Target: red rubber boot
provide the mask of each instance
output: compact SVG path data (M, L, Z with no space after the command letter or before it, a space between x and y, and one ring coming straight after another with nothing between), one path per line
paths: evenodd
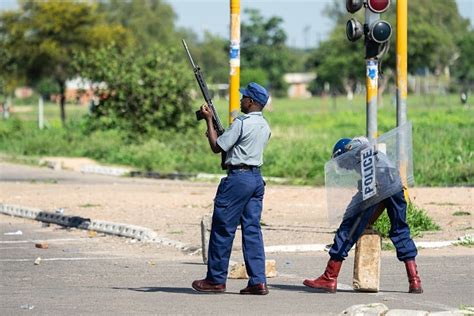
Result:
M304 285L312 288L319 289L323 290L330 293L336 293L337 289L337 278L342 265L342 261L338 261L331 259L328 263L324 273L318 278L313 280L306 279L303 283Z
M423 292L423 291L420 278L418 274L417 267L416 263L414 259L410 260L405 261L405 265L407 273L409 284L409 293L418 294L424 293Z

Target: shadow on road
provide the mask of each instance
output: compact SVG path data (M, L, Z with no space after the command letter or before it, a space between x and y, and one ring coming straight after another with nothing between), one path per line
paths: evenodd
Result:
M164 292L169 293L190 294L201 294L197 292L190 288L174 287L148 287L130 288L126 288L114 287L111 289L126 290L141 292Z

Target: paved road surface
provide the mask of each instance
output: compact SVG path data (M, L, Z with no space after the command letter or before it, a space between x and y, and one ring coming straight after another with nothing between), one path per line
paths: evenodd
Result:
M344 264L340 279L340 290L336 295L308 291L301 283L304 278L317 276L322 270L327 260L327 253L268 255L272 259L276 259L279 276L268 280L270 294L264 297L238 295L238 291L245 286L246 280L228 280L228 293L219 295L199 294L191 289L190 284L194 279L203 277L206 271L200 257L187 255L172 249L132 242L124 238L105 236L89 236L87 231L67 230L54 226L42 227L40 223L0 215L0 315L34 314L41 315L89 314L100 315L198 314L202 315L255 314L337 314L352 305L380 302L392 309L398 308L437 311L455 310L464 305L474 306L473 257L468 255L451 255L449 250L442 250L446 255L421 255L418 261L425 292L421 295L413 295L406 293L408 287L403 265L396 260L394 253L385 253L382 259L381 293L354 293L349 287L353 262L351 257ZM49 249L35 249L35 240L49 243ZM37 257L43 258L39 265L33 264ZM20 230L22 235L4 235ZM237 252L233 260L241 260Z

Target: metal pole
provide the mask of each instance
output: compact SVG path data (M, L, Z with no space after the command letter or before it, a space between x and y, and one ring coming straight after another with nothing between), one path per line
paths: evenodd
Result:
M407 10L407 0L397 0L397 22L396 43L396 47L397 87L397 126L404 124L407 120Z
M240 95L239 91L240 85L240 0L230 0L230 16L231 20L230 27L230 55L229 53L230 64L229 107L229 123L230 125L239 113Z
M371 58L366 60L366 103L367 107L366 112L366 133L369 140L373 140L377 138L377 106L378 84L378 60L375 58Z
M10 110L12 102L12 100L11 96L8 96L6 102L4 103L3 114L3 119L8 120L10 116Z
M407 122L407 37L408 21L407 17L408 13L408 9L407 0L397 0L397 21L396 44L396 55L397 91L396 97L397 107L397 127ZM400 173L404 187L407 188L407 168L408 164L406 152L407 145L406 140L402 132L398 142L398 147L400 158ZM405 191L406 197L408 193Z
M38 125L39 129L43 129L44 127L44 104L43 97L41 96L39 97L38 106Z

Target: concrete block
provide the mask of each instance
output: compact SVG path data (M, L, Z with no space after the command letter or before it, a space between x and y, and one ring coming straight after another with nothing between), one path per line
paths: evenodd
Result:
M417 310L397 309L391 309L384 315L389 316L425 316L429 315L429 312L427 311Z
M247 275L245 263L241 262L239 263L231 263L229 269L228 278L231 279L248 279L248 275ZM277 276L278 274L276 268L276 261L271 259L265 261L265 265L266 275L267 278L272 278Z
M366 229L356 244L353 279L353 286L354 290L364 292L378 292L380 284L381 238L378 232Z
M208 248L209 242L212 223L212 214L207 214L202 217L201 222L201 233L202 249L202 253L203 263L207 265L208 257Z
M429 316L459 316L470 315L474 315L474 309L472 310L456 310L450 311L432 312L428 313Z
M351 316L380 316L385 315L388 310L387 306L381 303L374 303L370 304L364 304L354 305L348 308L338 315Z

